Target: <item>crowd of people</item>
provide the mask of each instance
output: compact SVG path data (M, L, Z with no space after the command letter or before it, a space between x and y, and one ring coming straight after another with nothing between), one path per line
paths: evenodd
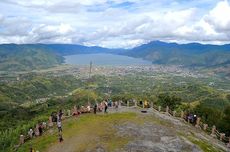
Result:
M108 113L108 107L115 107L113 108L118 109L118 101L113 102L110 100L105 100L99 103L97 101L92 107L91 109L91 106L89 104L86 106L74 106L72 113L73 116L77 116L83 113L91 113L93 111L94 114L98 113L96 112L101 112Z
M28 137L32 139L33 137L37 136L41 136L46 128L47 128L47 126L46 122L40 122L42 123L38 123L34 129L30 128L28 132Z
M59 112L52 112L50 116L51 119L50 119L48 124L45 122L38 123L34 129L30 128L28 132L28 137L31 139L37 136L41 136L43 133L48 127L48 126L51 127L54 125L58 126L57 127L58 133L58 140L60 143L64 141L62 133L63 131L62 124L63 116L64 114L62 110L57 111ZM105 114L108 113L108 107L113 107L117 110L116 111L118 110L119 102L119 101L112 102L111 100L105 100L99 103L97 101L91 108L90 104L89 104L85 106L75 105L73 109L72 110L72 116L79 116L80 114L89 113L93 112L95 114L98 112L104 112ZM35 151L31 146L30 151L30 152L34 152Z
M101 102L100 103L96 102L92 105L88 104L85 106L74 106L74 108L72 110L72 115L70 110L69 109L70 113L66 115L71 116L78 116L85 113L92 113L97 114L97 112L104 112L104 114L107 114L108 112L108 107L113 107L117 111L120 104L121 106L122 102L123 101L118 101L112 102L112 100L105 100ZM48 128L47 126L51 127L54 124L57 126L58 134L58 139L60 143L64 141L62 134L63 130L62 125L62 119L64 114L61 109L57 112L55 112L51 113L51 117L52 125L50 126L50 123L47 125L47 123L45 122L38 123L34 129L30 128L28 132L28 137L32 139L33 138L37 136L41 136L46 129ZM187 113L184 115L184 119L190 123L191 123L196 126L197 116L196 114ZM141 106L142 104L144 108L148 108L150 106L148 102L146 101L139 101L139 103ZM31 146L30 151L31 152L35 152L33 148ZM230 148L230 141L227 146L228 147Z
M61 111L60 109L58 113L55 112L51 113L51 119L52 125L49 124L50 127L54 125L52 124L56 124L57 126L58 132L58 136L59 142L62 142L63 141L62 132L62 119L64 112L63 114L62 109ZM30 128L28 132L28 137L31 139L37 136L41 136L43 133L47 128L47 123L45 122L41 122L43 123L38 123L35 128L35 129ZM30 152L35 152L35 151L32 146L30 148Z

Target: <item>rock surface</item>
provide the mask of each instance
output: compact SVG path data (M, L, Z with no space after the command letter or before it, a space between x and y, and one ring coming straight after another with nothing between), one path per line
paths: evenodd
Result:
M118 126L117 127L119 136L128 136L134 139L127 144L124 149L123 149L119 151L132 152L179 152L183 151L200 152L201 150L195 145L186 140L181 138L177 136L175 130L171 129L158 125L154 124L146 123L143 125L139 125L131 123L126 123L126 124Z
M112 151L119 152L200 152L202 151L199 146L189 141L185 136L193 136L197 137L202 140L209 142L213 146L224 149L224 145L216 140L207 135L202 131L190 125L186 124L181 120L155 111L151 109L148 110L147 113L141 113L141 110L138 108L122 108L117 111L109 108L109 113L117 113L130 112L138 114L138 119L140 119L140 123L129 121L122 123L114 123L112 127L116 130L114 136L121 138L128 138L129 140L127 144L120 148L117 148ZM85 137L79 137L79 135L76 135L71 138L66 140L60 145L54 144L46 150L49 152L76 152L77 147L72 143L77 143L82 141ZM91 147L83 151L92 152L107 152L106 146L101 143L102 139L107 137L90 137L94 138L95 144L93 148ZM104 115L102 112L98 115ZM145 119L148 117L149 119ZM183 135L179 134L182 133Z

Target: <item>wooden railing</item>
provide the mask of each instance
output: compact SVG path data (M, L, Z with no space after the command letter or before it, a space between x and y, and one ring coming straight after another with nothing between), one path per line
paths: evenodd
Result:
M202 122L200 117L197 117L197 119L195 123L195 127L200 129L204 131L210 135L211 136L218 139L226 144L226 142L229 149L230 147L230 137L226 137L225 134L226 133L221 133L217 130L215 125L211 127L207 126L209 125ZM174 117L179 117L184 120L186 121L187 120L185 115L184 111L180 111L180 113L179 113L176 111L172 111L168 106L164 107L159 106L152 104L151 104L150 108L152 108L156 111L161 112ZM143 108L142 106L139 107Z
M199 116L196 121L195 127L196 127L204 131L214 137L225 143L227 143L227 145L230 149L230 137L226 137L224 133L220 133L216 128L215 126L211 127L208 126L208 124L203 123L200 118ZM158 106L151 103L150 108L156 111L166 114L170 116L179 118L185 121L186 121L186 119L184 111L176 112L178 111L172 111L168 106L164 107ZM128 107L139 107L145 109L144 103L143 101L142 105L137 103L138 102L129 102L131 101L124 102L120 101L122 102L119 102L119 107L123 106ZM31 139L29 135L20 135L19 145L15 145L16 149L21 145L25 143L26 141ZM54 123L52 121L51 117L49 117L49 120L45 122L47 124L44 128L45 131L49 129L54 127ZM67 109L69 110L64 110L64 114L63 119L66 119L72 117L71 110ZM73 112L76 108L75 106L72 111Z

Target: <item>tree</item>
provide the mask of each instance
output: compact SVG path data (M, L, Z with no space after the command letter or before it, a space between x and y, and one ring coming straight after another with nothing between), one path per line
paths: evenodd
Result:
M206 123L210 126L214 125L218 126L218 124L220 121L221 115L221 111L219 109L212 107L205 106L207 105L205 103L201 103L201 104L197 106L194 110L194 113L201 117L202 121Z
M173 110L177 107L176 106L180 105L182 101L182 99L174 95L171 96L167 94L160 94L158 97L158 104L159 104L164 107L169 106L170 109Z
M218 126L221 130L221 132L223 132L227 135L225 136L230 136L230 105L228 106L224 109L223 114L219 122L220 122Z
M230 94L229 94L227 95L226 96L227 99L230 103Z

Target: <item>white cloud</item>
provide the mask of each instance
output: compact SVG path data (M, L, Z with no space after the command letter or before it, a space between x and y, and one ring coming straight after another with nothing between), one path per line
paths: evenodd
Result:
M61 23L60 25L45 25L43 24L33 28L29 33L28 41L30 41L30 43L72 43L72 33L74 33L74 30L70 25Z
M187 1L171 0L157 0L155 1L149 0L68 0L70 1L63 0L2 0L0 3L1 16L0 14L0 43L73 43L89 45L97 45L107 47L133 47L152 40L157 40L183 42L221 43L228 43L230 39L230 8L228 0L218 1L220 0L204 0L200 1L192 0Z
M216 7L212 10L211 10L207 16L205 16L205 20L216 29L216 30L221 32L222 31L230 31L230 6L227 0L223 1L222 1L218 3Z
M201 17L200 19L193 23L192 24L183 26L177 29L174 33L177 39L177 41L181 39L182 40L187 42L191 41L195 42L193 41L204 43L211 43L218 44L229 43L230 39L230 17L229 19L230 13L230 9L228 1L221 1L212 9Z

